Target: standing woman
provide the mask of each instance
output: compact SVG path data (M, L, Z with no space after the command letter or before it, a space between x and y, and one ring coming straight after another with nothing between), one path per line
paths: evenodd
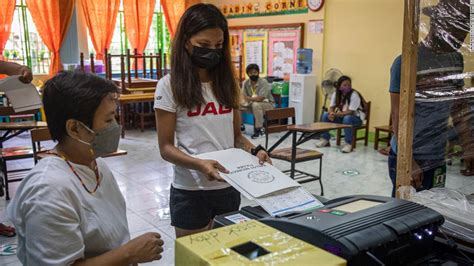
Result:
M155 93L155 108L158 131L158 140L162 157L174 165L174 180L171 188L170 199L171 224L175 227L177 237L183 236L211 229L214 216L239 209L240 201L240 194L219 176L219 171L226 172L225 168L216 161L196 159L192 155L232 148L241 148L257 156L261 163L271 161L262 146L255 147L240 133L240 113L238 109L240 100L240 90L235 79L230 53L228 25L224 16L215 6L208 4L198 4L189 8L181 18L173 43L171 59L171 73L160 80ZM178 141L175 147L175 136Z

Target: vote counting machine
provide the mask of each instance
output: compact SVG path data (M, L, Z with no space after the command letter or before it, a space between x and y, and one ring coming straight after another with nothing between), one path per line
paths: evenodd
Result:
M441 264L422 263L434 253L435 237L439 227L444 222L444 218L438 212L413 202L392 198L377 196L358 195L339 198L325 202L324 207L305 213L295 213L286 215L282 217L270 217L261 207L243 207L240 211L215 217L214 224L215 228L227 226L243 220L256 220L277 230L336 255L346 260L349 265L445 265ZM469 260L459 264L447 264L450 265L471 265Z

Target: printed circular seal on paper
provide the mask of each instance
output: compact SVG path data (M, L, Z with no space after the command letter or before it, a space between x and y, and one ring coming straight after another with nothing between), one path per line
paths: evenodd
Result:
M267 172L258 170L256 171L252 171L248 173L248 178L252 181L258 183L269 183L273 181L274 181L275 177Z

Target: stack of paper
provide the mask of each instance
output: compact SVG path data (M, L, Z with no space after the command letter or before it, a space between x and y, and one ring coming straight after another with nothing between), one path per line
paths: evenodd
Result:
M35 86L31 84L22 83L19 79L20 76L16 75L17 76L11 76L4 79L0 80L0 91L4 91L6 95L13 108L16 113L21 112L38 109L42 107L42 102L39 94Z
M230 173L219 173L223 178L247 198L255 201L260 205L272 216L280 216L286 213L293 212L301 212L317 208L323 205L309 193L301 187L301 185L270 164L260 165L258 158L240 149L229 149L226 150L202 154L195 156L201 159L207 159L216 160L227 169Z

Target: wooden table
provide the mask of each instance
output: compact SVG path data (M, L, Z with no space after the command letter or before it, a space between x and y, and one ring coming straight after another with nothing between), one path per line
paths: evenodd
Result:
M134 103L149 102L153 102L154 100L154 93L141 93L139 94L121 94L118 99L119 103L119 121L122 126L122 138L126 137L125 136L125 113L124 109L126 104Z
M294 140L293 144L299 145L313 139L315 135L332 130L351 128L351 125L340 124L336 123L324 122L317 122L309 124L292 125L288 126L289 133L293 133ZM296 136L298 132L302 133L297 142L296 140Z
M154 91L157 85L158 81L157 79L139 78L132 77L129 83L128 79L123 80L115 78L112 79L112 83L113 82L123 90L131 91L147 91L152 90ZM126 92L122 91L122 94Z
M31 121L27 121L23 122L4 122L0 123L0 130L2 131L6 131L0 137L0 148L3 148L3 142L4 142L26 131L36 128L42 128L47 127L47 123L45 122Z
M290 172L290 177L294 179L295 171L296 148L300 145L308 141L313 139L315 135L331 130L349 128L352 126L342 124L322 122L317 122L311 124L289 125L288 128L288 133L283 137L285 138L289 136L289 135L293 135L293 139L291 143L291 158L292 162ZM303 173L314 178L308 180L319 180L320 177L316 176L307 173ZM299 139L297 140L298 133L302 133ZM304 180L307 182L308 178Z

